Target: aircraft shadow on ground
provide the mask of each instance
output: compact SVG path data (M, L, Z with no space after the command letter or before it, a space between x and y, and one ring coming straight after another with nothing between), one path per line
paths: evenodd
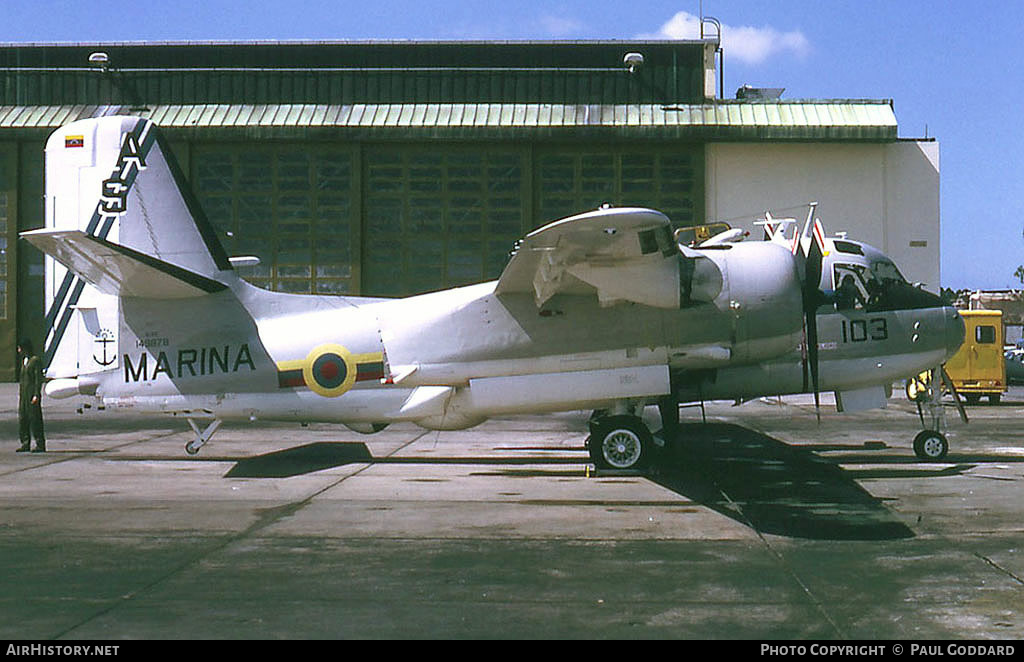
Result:
M723 514L759 532L797 538L832 540L882 540L908 538L916 535L855 480L863 475L845 470L805 448L792 446L762 433L730 423L681 424L679 450L666 455L643 476L685 498ZM528 465L579 464L579 457L544 457L374 458L366 445L358 442L318 442L237 461L225 477L242 478L279 478L296 476L355 463L398 464L455 464ZM963 467L953 467L944 472L916 472L922 477L959 473ZM550 475L549 469L536 475Z
M239 459L224 477L241 478L280 478L297 476L356 463L425 465L430 464L488 465L579 464L579 459L572 457L554 457L550 458L497 456L479 457L374 457L365 443L358 442L317 442L249 458ZM564 448L553 448L548 450L567 450Z
M847 471L810 451L789 445L762 433L732 423L681 424L680 435L683 441L677 450L666 455L649 476L652 481L662 486L763 533L799 538L833 540L885 540L914 537L914 532L901 522L876 498L863 489Z
M366 445L358 442L318 442L239 460L224 476L235 478L281 478L297 476L354 463L364 463L373 462L374 458Z

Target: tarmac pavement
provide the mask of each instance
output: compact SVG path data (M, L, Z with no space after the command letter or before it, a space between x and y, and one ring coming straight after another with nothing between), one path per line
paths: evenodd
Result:
M335 425L225 424L196 457L184 454L190 432L184 420L88 409L76 414L77 400L44 400L48 453L17 453L17 385L0 383L0 637L8 639L298 639L331 638L813 639L844 640L1021 639L1024 635L1024 430L1024 388L1014 387L1001 404L971 406L968 426L947 406L951 454L940 464L917 461L910 444L920 425L915 408L897 393L886 410L841 415L826 405L819 426L810 397L708 403L706 426L697 407L683 409L683 450L650 473L594 473L583 448L587 413L502 418L459 432L430 432L402 424L368 437Z

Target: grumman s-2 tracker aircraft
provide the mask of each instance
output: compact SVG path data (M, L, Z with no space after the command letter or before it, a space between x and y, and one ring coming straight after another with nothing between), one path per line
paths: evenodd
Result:
M588 449L599 468L636 469L651 461L666 438L674 444L680 402L833 391L844 411L883 406L892 382L941 364L961 346L965 328L957 312L935 296L907 283L891 260L863 243L825 236L811 213L804 224L766 220L766 240L738 242L731 232L691 247L676 240L668 217L651 209L606 207L547 224L518 242L499 280L399 299L287 294L261 290L240 278L154 124L138 117L114 116L77 121L54 132L46 145L46 228L21 235L48 255L45 361L49 396L94 395L105 406L186 417L195 434L185 450L196 454L224 421L267 420L339 423L369 434L400 420L438 431L468 428L496 415L593 409ZM925 431L914 444L920 456L942 458L948 446L938 430ZM663 433L655 437L638 415L650 403L661 406Z

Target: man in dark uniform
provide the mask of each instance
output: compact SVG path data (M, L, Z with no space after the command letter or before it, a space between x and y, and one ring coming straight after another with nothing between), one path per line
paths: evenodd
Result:
M862 308L865 303L863 296L855 283L852 275L847 274L843 279L839 289L836 293L836 306L837 310L853 310L859 303Z
M21 363L19 398L19 432L21 445L17 452L25 452L30 450L31 435L35 437L36 446L33 452L45 452L46 448L41 405L41 392L43 380L41 359L34 354L31 340L24 339L19 342L17 349Z

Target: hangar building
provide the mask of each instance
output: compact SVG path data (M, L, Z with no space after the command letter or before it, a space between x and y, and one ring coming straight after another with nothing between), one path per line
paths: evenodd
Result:
M891 254L909 279L939 286L939 179L937 142L900 139L891 100L790 100L748 90L737 99L723 99L718 39L686 41L480 42L313 42L0 44L0 379L14 379L16 337L28 336L41 348L47 332L41 253L17 239L17 232L44 226L43 146L51 130L76 119L109 114L139 114L161 126L230 255L257 255L262 264L241 271L254 284L286 292L404 295L496 278L515 239L549 221L606 204L658 207L679 227L719 220L748 229L763 212L802 218L813 199L829 232L842 230Z

